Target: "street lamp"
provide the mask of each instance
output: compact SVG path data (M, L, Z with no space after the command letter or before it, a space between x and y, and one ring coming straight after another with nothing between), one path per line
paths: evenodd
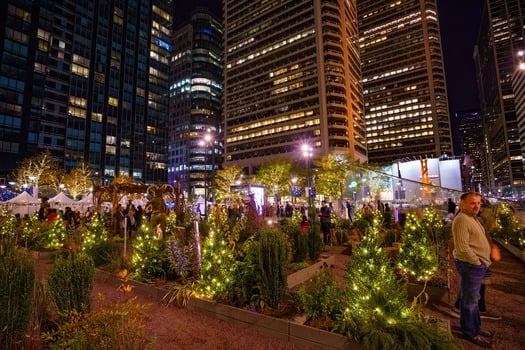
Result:
M308 207L310 208L312 204L311 201L311 189L310 168L310 159L312 158L313 154L313 149L310 145L306 144L303 144L301 148L303 153L303 157L305 158L307 169L307 191L305 191L308 197Z

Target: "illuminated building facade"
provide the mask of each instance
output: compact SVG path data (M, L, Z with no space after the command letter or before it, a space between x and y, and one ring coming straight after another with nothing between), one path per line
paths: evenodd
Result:
M488 144L487 152L489 159L487 171L489 187L492 193L503 195L507 197L516 197L525 193L525 175L516 108L516 97L512 85L512 77L517 68L516 61L516 56L520 50L524 50L525 20L525 3L521 0L486 0L478 40L474 55L482 113L484 117L484 128Z
M486 168L487 156L485 151L486 149L481 111L477 110L466 110L455 113L454 117L457 121L458 126L461 150L461 155L463 159L462 167L464 190L479 191L480 187L482 191L487 190L487 185L486 181L487 177L484 171Z
M213 171L220 167L222 160L222 120L221 105L222 83L222 25L219 19L206 9L202 8L196 10L192 15L190 22L174 32L174 48L172 62L173 75L170 90L170 125L168 155L169 162L168 173L169 182L173 184L179 181L182 189L193 195L201 195L204 199Z
M409 0L401 1L379 0L359 0L358 5L359 37L361 54L368 157L370 162L385 163L402 158L438 157L445 154L452 155L452 143L445 77L436 0Z
M223 4L224 22L224 75L223 108L225 115L224 131L225 139L225 165L239 165L251 174L260 164L277 157L301 158L300 144L309 143L313 148L313 157L334 153L349 155L352 159L364 161L366 157L359 51L357 45L356 0L284 0L276 4L246 0L224 0Z
M85 162L96 171L100 182L119 175L127 175L149 183L166 180L166 147L168 104L169 57L171 50L172 1L150 0L122 0L118 1L92 0L35 1L7 0L0 5L1 16L0 49L0 131L1 137L0 146L1 172L10 173L21 159L49 150L60 165L69 170Z

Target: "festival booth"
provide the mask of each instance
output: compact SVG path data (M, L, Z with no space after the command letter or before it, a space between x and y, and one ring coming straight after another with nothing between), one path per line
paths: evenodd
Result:
M80 200L76 201L73 205L74 208L80 210L81 213L85 213L89 207L91 207L95 208L96 206L95 199L92 193L91 193Z
M51 207L51 208L55 208L58 210L65 210L66 207L73 207L77 202L69 197L64 193L60 191L57 195L49 199L48 201Z
M40 204L40 200L31 196L31 195L24 191L17 196L5 202L1 203L2 207L13 214L18 214L22 216L26 215L31 215L38 211Z
M133 204L137 209L140 205L143 209L147 203L142 199L137 198L129 200L128 196L123 196L119 202L125 209L130 203Z

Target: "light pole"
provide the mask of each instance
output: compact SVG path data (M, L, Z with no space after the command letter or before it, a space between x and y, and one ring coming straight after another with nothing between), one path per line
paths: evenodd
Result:
M306 144L303 144L302 147L303 157L305 158L307 169L307 191L305 191L308 197L308 205L309 209L312 205L311 196L311 189L310 168L310 158L312 157L313 153L313 149L310 145Z

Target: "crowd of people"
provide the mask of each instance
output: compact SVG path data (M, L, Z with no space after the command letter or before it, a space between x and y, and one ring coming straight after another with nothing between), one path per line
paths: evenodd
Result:
M83 222L89 222L93 215L93 207L88 208L83 215L79 209L73 210L70 206L66 206L64 210L57 208L52 208L46 197L45 196L42 200L40 207L38 211L38 220L52 222L58 219L58 218L62 218L66 223L68 227L73 227L78 229Z

